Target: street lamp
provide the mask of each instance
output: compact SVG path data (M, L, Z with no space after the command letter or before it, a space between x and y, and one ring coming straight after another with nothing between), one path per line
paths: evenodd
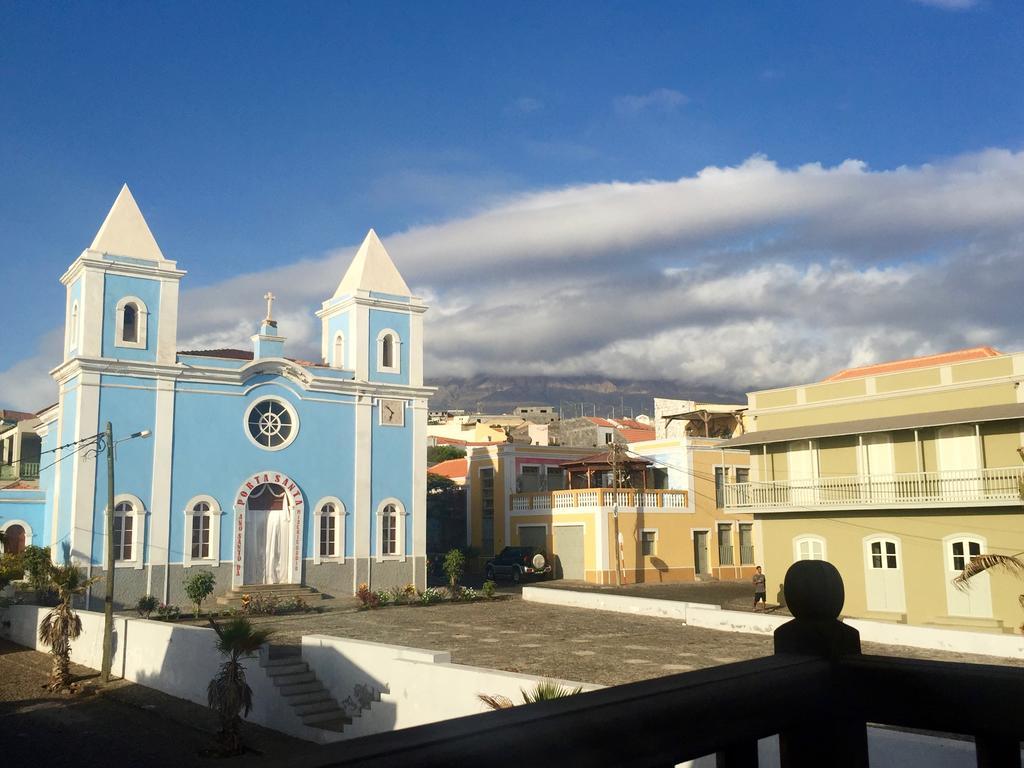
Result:
M107 469L108 489L106 531L107 540L106 557L107 578L104 605L104 630L101 678L104 683L109 682L112 663L113 623L114 575L115 570L114 547L114 509L115 505L114 478L114 456L116 444L137 438L147 438L152 434L147 428L114 442L112 424L108 420L104 433L98 436L98 444L97 453L107 450Z

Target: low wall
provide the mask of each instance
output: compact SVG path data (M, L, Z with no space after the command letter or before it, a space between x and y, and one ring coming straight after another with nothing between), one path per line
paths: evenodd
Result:
M480 693L505 696L517 703L522 703L522 689L531 689L543 678L451 663L450 653L319 635L307 635L302 638L302 655L339 702L353 695L356 684L370 686L381 698L345 729L341 738L351 738L485 712L487 707L478 697ZM556 680L558 684L592 690L602 686Z
M569 607L575 607L662 618L676 619L686 622L688 609L695 608L710 611L721 610L717 605L645 598L626 595L615 595L597 591L576 591L551 588L526 586L522 590L522 598L529 601Z
M774 614L724 610L714 605L590 592L532 587L523 587L523 600L565 606L674 619L692 626L724 631L772 635L776 628L791 618ZM858 630L864 642L1024 660L1024 635L997 634L933 627L926 627L848 618L843 621Z

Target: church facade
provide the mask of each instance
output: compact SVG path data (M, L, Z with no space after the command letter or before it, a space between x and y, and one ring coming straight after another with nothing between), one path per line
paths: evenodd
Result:
M33 544L49 545L57 562L69 558L96 574L103 571L108 493L106 455L88 440L112 423L115 446L114 541L117 603L131 606L141 595L153 595L166 602L183 603L182 579L198 568L215 573L218 594L250 585L302 583L329 594L354 594L358 584L425 586L426 413L429 390L422 385L423 303L412 294L372 229L337 287L317 313L322 330L321 361L309 362L286 357L286 340L272 315L272 295L249 350L178 350L177 335L179 285L185 273L163 255L126 185L93 241L61 278L67 296L64 360L51 372L59 388L59 402L39 414L42 441L41 502L25 515Z

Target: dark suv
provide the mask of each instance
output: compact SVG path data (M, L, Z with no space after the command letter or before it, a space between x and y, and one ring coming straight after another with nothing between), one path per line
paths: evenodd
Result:
M485 571L486 579L493 580L499 576L509 576L514 583L518 583L524 578L548 578L552 572L552 568L542 550L538 547L522 546L515 547L506 547L497 555L486 563Z

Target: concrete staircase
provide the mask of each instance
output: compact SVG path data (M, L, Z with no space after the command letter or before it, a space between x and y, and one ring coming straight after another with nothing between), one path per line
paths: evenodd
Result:
M383 692L368 686L356 685L352 693L340 704L317 678L315 673L301 657L301 648L297 646L270 646L268 656L262 664L264 671L304 725L316 729L341 733L373 705L374 701L380 701Z
M216 597L216 603L221 606L241 608L243 595L247 594L252 595L258 594L273 595L282 600L299 597L307 602L312 603L323 599L323 595L311 587L299 584L272 584L268 585L247 585L237 588L232 588L229 592Z

